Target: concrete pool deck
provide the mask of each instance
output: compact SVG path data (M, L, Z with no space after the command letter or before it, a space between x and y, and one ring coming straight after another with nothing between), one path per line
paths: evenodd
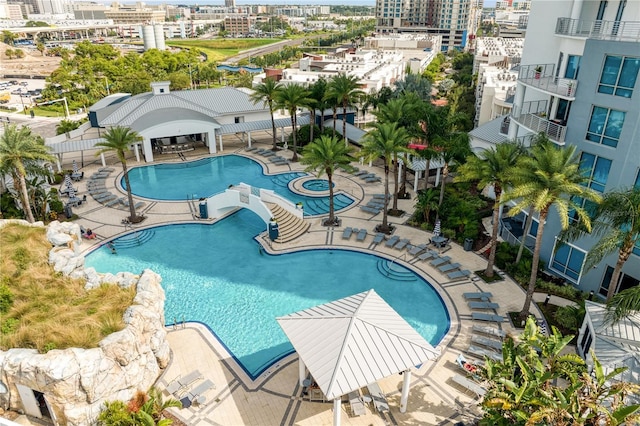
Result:
M522 309L525 292L509 278L490 284L470 279L453 282L427 262L418 261L414 263L407 251L386 247L384 243L372 247L374 229L382 220L382 214L372 215L357 207L369 201L373 194L384 193L383 182L368 183L354 175L338 171L335 177L336 191L343 191L358 201L338 214L342 222L340 227L322 227L320 217L307 219L311 225L309 231L295 240L284 244L271 243L267 249L277 252L323 247L348 248L378 255L411 268L431 283L441 296L451 316L450 330L437 347L443 353L438 360L426 363L413 371L407 413L400 413L399 404L402 375L388 377L378 382L390 402L391 412L380 415L367 406L367 415L350 417L347 403L342 405L342 425L426 424L441 425L472 422L481 415L476 405L478 398L452 381L453 376L462 373L454 360L469 347L473 324L486 325L471 319L471 311L463 297L464 292L489 291L493 294L492 301L501 305L497 311L485 311L505 316L507 312ZM206 404L185 409L171 409L171 413L188 425L330 425L333 421L332 403L312 402L302 399L302 390L298 384L297 354L292 354L279 361L254 381L249 378L206 327L192 322L169 328L168 338L172 351L172 360L157 382L157 386L162 389L175 378L197 369L217 386L205 393ZM93 246L132 230L120 222L128 215L128 209L105 207L87 194L87 202L72 210L79 216L77 223L94 231L98 236L97 240L83 241L83 249L90 250ZM161 224L198 221L208 223L214 220L197 220L197 201L166 202L134 199L146 204L138 211L147 218L134 229ZM398 200L398 208L408 213L401 217L388 217L389 223L395 227L394 235L408 239L414 244L428 243L431 233L405 225L416 202L413 191L411 200ZM259 155L246 151L240 141L233 139L225 142L225 151L216 155L238 154L250 157L261 163L269 173L304 170L304 166L299 163L276 165ZM445 254L470 271L485 269L486 260L474 252L466 252L457 243ZM115 169L106 182L107 189L121 197L127 195L114 184L122 176L122 169L115 156L107 156L108 167ZM87 193L87 178L102 165L93 157L92 164L84 164L85 179L75 184L81 197ZM362 243L353 236L348 240L342 238L342 231L346 226L367 230L368 236ZM359 165L360 169L370 171L384 180L382 167ZM187 154L189 160L209 156L203 148ZM271 138L254 138L253 144L269 149ZM181 162L177 155L158 155L157 161ZM507 333L518 333L507 320L499 326ZM64 158L64 167L70 169L72 159L80 160L70 154ZM129 167L141 165L131 154L128 160ZM290 159L291 151L280 151L280 155ZM531 310L541 317L533 304Z

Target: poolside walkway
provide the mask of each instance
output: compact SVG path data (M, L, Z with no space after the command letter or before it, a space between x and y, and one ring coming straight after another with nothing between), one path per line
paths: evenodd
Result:
M406 251L387 247L383 244L372 245L375 226L382 222L382 214L367 213L358 207L359 203L366 203L372 195L385 192L381 182L368 183L354 175L338 172L335 179L336 190L346 192L358 202L339 213L341 227L323 227L319 217L307 219L311 225L308 231L298 239L284 244L271 243L264 235L265 249L280 253L294 250L323 247L348 248L378 255L411 268L431 283L442 297L451 317L450 330L438 346L443 355L436 361L426 363L413 373L407 413L400 413L399 405L402 376L389 377L379 382L390 403L391 411L381 416L367 408L367 414L359 417L349 417L347 404L343 404L342 423L346 425L381 425L394 424L449 425L458 422L470 422L478 418L477 397L454 383L452 377L461 372L454 359L470 345L472 324L471 312L462 296L463 292L490 291L493 295L492 301L501 305L497 311L486 311L504 316L509 311L521 309L525 298L524 290L509 278L490 284L470 279L453 282L426 262L416 261ZM189 425L324 425L333 424L332 403L310 402L302 399L302 390L298 384L297 354L288 355L253 382L234 361L220 342L203 325L188 323L183 326L169 327L168 339L172 350L172 360L156 384L161 388L177 377L198 369L217 386L205 394L207 403L185 409L171 409L172 413ZM88 195L88 201L73 211L79 216L77 223L96 232L99 239L83 242L85 250L130 231L130 227L120 223L128 214L128 209L104 207ZM197 219L197 200L172 202L135 199L146 203L140 211L147 219L133 228L140 229L159 224L195 221L213 223ZM415 199L398 201L398 207L408 213L401 217L389 217L389 221L395 228L394 235L409 239L413 244L428 243L431 234L405 224L414 208ZM235 153L251 157L260 162L268 173L304 170L300 163L275 165L259 155L246 151L240 140L230 136L224 143L225 151L216 155ZM454 243L446 255L472 272L484 268L486 261L475 253L465 251ZM106 188L122 197L126 193L115 184L122 176L121 167L115 156L109 156L107 165L115 170L107 179ZM367 230L369 235L359 243L353 235L349 240L341 238L345 226ZM262 137L253 137L253 144L270 149L272 139L266 134ZM96 159L91 159L92 164L83 163L86 177L102 166ZM383 178L383 170L375 164L358 166ZM203 148L185 154L189 160L209 155ZM157 161L182 162L176 155L157 155ZM508 333L517 333L508 321L499 326ZM80 190L80 197L86 193L86 178L76 185ZM64 167L70 169L72 159L79 161L79 157L65 156ZM280 155L290 159L291 151L280 151ZM130 156L129 167L137 166L134 156ZM532 310L541 319L541 314L532 305Z

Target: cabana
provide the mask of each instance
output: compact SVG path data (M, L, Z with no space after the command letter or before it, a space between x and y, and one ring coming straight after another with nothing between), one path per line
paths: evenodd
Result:
M403 385L401 393L400 412L406 412L411 375L411 368L438 357L441 353L421 336L372 289L367 291L332 302L277 318L279 324L291 342L299 357L299 380L302 387L308 370L327 399L334 401L334 425L340 425L341 397L391 375L403 373Z

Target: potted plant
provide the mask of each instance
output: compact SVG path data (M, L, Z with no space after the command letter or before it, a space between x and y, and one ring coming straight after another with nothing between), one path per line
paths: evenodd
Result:
M534 78L536 79L540 79L543 68L540 65L536 67L534 71L535 71Z

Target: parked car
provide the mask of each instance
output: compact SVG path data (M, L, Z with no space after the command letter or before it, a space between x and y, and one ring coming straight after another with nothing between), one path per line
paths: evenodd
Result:
M18 95L22 94L22 92L21 88L19 88L17 89L12 91L11 94L14 95Z

